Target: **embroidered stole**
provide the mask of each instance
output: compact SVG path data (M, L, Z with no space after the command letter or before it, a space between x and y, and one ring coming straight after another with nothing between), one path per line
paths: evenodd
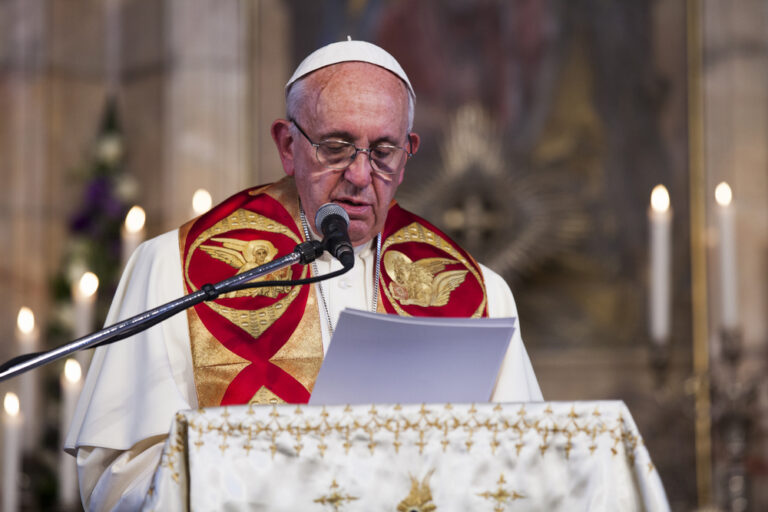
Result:
M307 403L323 358L320 318L314 286L254 288L233 292L188 309L188 317L196 391L200 407L250 403ZM487 317L487 298L480 268L468 254L430 223L392 202L382 234L381 275L379 286L379 312L411 316ZM204 284L217 282L292 252L295 246L303 240L295 182L289 177L275 183L242 191L180 228L180 247L184 283L188 293L199 290ZM259 280L283 280L309 277L311 266L295 265L266 275Z

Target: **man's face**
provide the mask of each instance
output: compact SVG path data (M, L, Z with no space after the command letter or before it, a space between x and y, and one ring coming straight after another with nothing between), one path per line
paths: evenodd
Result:
M315 144L324 140L342 140L366 149L381 143L408 148L407 119L407 93L404 84L393 74L377 66L365 63L351 62L330 66L317 71L306 78L306 96L295 120ZM350 217L349 235L353 245L358 246L368 242L382 230L390 202L403 178L406 157L393 175L382 175L372 169L367 153L358 153L354 161L344 169L327 169L317 161L314 147L287 120L277 120L272 127L272 134L278 146L286 174L294 176L303 208L311 225L320 206L331 201L343 207ZM418 136L410 134L414 153L418 146Z

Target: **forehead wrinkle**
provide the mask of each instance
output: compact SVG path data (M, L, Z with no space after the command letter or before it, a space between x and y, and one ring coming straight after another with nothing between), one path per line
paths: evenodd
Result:
M367 73L361 72L361 66L367 67L372 66L384 73L389 77L397 81L399 94L396 95L396 100L402 111L402 123L407 125L408 93L405 83L398 77L389 71L372 64L357 62L346 62L322 68L306 77L307 83L306 92L301 110L311 117L306 121L315 128L317 123L321 121L323 113L320 106L328 107L327 102L320 101L326 91L332 86L341 87L337 81L352 81L358 93L349 94L348 104L354 104L355 98L372 91L377 92L381 91L382 82L386 88L392 81L388 83L371 79L372 72ZM351 76L343 79L338 77L339 74L349 70ZM400 134L392 134L395 138Z

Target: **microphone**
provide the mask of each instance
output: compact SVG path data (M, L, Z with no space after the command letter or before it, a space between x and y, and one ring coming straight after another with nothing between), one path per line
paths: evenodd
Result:
M315 217L315 226L317 230L322 233L324 238L323 243L326 250L339 260L344 268L352 268L354 265L354 253L348 233L349 217L346 211L339 205L332 203L326 203L319 208Z

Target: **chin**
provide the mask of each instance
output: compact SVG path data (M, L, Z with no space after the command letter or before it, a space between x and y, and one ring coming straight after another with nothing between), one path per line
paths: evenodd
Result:
M350 239L353 246L356 247L370 242L376 234L370 234L366 233L364 234L360 234L350 233Z
M371 226L367 223L352 219L350 223L349 232L350 239L355 246L365 243L376 235Z

